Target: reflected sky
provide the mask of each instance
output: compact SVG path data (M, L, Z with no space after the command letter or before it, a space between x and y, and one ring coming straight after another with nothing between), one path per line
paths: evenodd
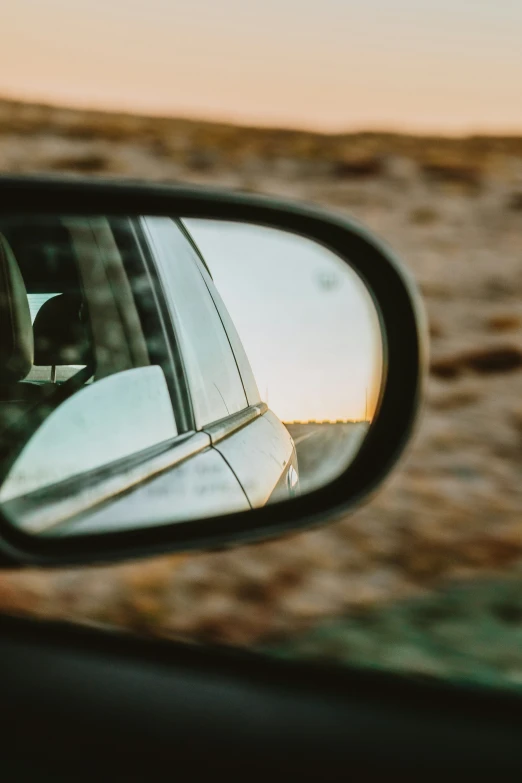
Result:
M378 316L367 290L354 272L332 253L319 245L296 235L262 227L213 221L185 220L186 224L204 256L219 291L239 333L254 372L262 398L268 401L271 409L284 421L309 420L364 419L366 412L370 418L377 403L381 377L382 349Z

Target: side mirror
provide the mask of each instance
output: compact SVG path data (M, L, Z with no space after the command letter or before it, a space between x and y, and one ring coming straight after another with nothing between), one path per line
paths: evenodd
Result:
M3 336L0 345L0 564L54 565L118 560L186 549L229 546L320 524L362 502L391 470L409 438L420 403L426 360L426 326L420 299L409 276L387 248L370 233L347 218L303 205L215 190L42 178L0 179L0 318Z

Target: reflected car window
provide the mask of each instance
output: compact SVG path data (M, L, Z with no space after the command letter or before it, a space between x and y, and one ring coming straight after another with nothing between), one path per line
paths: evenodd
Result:
M182 350L192 394L192 399L197 426L201 427L238 412L248 406L246 396L233 352L216 308L197 266L197 255L177 225L170 218L146 218L145 231L154 250L172 308L177 317L177 331L182 342Z

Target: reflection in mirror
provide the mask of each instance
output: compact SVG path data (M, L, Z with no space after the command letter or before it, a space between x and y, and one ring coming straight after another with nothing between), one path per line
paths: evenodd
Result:
M20 529L33 535L60 536L112 532L217 516L289 499L329 483L348 467L358 452L378 407L383 378L383 340L378 315L368 290L350 266L321 245L288 232L248 224L148 216L125 217L9 216L0 217L0 376L0 501L5 516Z

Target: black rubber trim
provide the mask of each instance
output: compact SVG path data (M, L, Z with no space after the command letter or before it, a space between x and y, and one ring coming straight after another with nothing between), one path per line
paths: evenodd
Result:
M0 214L135 215L152 215L248 222L289 231L318 242L346 261L366 283L378 310L385 336L384 375L379 408L360 450L348 469L331 483L309 494L271 506L211 519L108 534L78 536L71 540L50 541L27 536L0 518L0 542L4 565L27 564L55 566L145 557L169 551L220 548L277 536L298 529L310 528L352 510L373 492L395 464L410 436L422 395L427 357L427 329L423 307L412 280L390 250L365 229L350 219L313 207L274 199L210 189L60 177L0 177Z
M212 275L207 263L194 239L186 227L181 219L172 217L188 241L204 267L210 278L213 279Z

